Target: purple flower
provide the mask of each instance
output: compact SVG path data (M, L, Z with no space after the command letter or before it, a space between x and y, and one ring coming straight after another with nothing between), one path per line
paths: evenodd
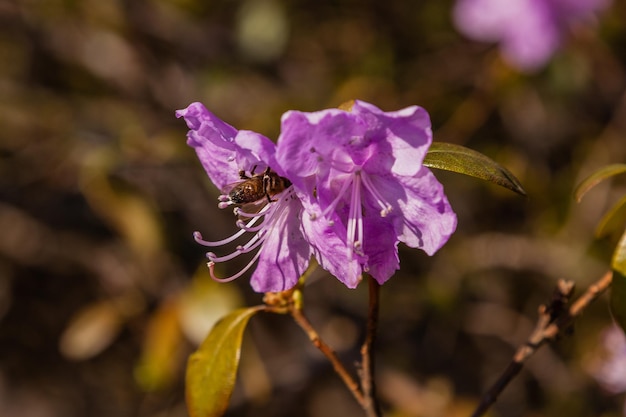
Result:
M601 385L608 391L612 393L619 393L626 392L626 337L622 329L616 325L612 325L603 332L601 344L604 352L593 359L588 367L590 372Z
M225 192L220 198L219 208L235 205L236 224L240 230L228 238L215 242L204 241L198 232L194 233L195 240L206 246L213 247L225 245L235 241L248 233L252 236L245 244L239 245L233 253L219 257L213 252L207 253L212 279L223 282L234 280L245 273L258 261L258 265L251 278L251 285L256 292L271 292L282 291L293 287L306 268L310 258L310 249L301 232L300 225L301 203L295 196L289 182L275 174L272 170L276 165L275 154L276 145L263 135L249 131L238 131L215 116L200 103L193 103L185 109L176 112L177 117L183 117L190 129L187 143L194 148L211 181L221 190L225 190L231 184L246 182L242 175L255 183L257 195L246 193L247 199L232 193ZM228 278L220 279L215 276L214 263L228 261L246 253L253 253L256 249L256 254L240 272ZM277 193L270 192L277 182L287 186L279 189Z
M355 101L349 110L331 109L310 113L291 111L284 114L276 155L279 173L290 179L308 215L302 216L303 231L319 263L350 288L357 287L363 272L367 272L382 285L399 267L397 244L401 241L410 247L420 248L430 255L437 251L448 239L456 228L456 217L447 200L442 186L422 162L432 140L430 118L424 109L414 106L393 112L384 112L369 103Z
M465 35L475 40L487 42L499 42L504 59L513 66L524 71L531 71L542 67L550 58L561 44L566 31L576 24L593 20L594 14L608 7L611 0L458 0L453 11L454 21L458 29Z

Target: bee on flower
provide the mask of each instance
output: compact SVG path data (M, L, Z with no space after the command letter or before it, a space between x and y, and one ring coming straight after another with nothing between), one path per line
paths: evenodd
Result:
M272 169L275 164L275 144L263 135L249 131L239 131L218 118L200 103L193 103L185 109L177 112L177 116L185 119L190 130L187 136L189 145L194 148L211 181L221 190L226 190L219 198L219 208L233 207L236 217L235 224L239 230L228 238L217 241L206 241L198 231L193 236L197 242L208 247L220 247L250 236L247 242L241 244L230 254L219 256L214 252L207 252L208 264L212 278L221 282L231 281L243 275L257 263L256 268L251 277L251 285L256 292L273 292L282 291L293 287L308 265L311 251L300 230L301 203L294 196L290 181L279 175ZM228 278L217 278L214 268L216 263L229 261L247 252L255 254L243 269Z
M432 132L428 113L421 107L413 106L393 112L384 112L371 104L355 101L346 106L309 113L289 111L283 115L280 134L276 145L263 135L249 131L239 131L219 119L198 102L176 113L185 119L189 127L188 144L195 148L201 162L213 183L223 191L228 184L237 183L226 189L219 199L219 208L235 207L239 231L227 239L215 242L206 241L196 232L195 239L204 246L217 247L231 243L248 233L252 234L250 240L228 255L218 256L212 252L207 253L212 277L223 282L238 278L258 262L251 279L252 287L259 292L281 291L294 287L313 255L321 266L350 288L355 288L367 272L381 284L388 280L399 267L398 247L399 241L432 255L446 242L456 228L456 216L449 205L442 186L422 162L432 141ZM253 251L257 252L245 268L231 277L220 279L215 276L214 265Z

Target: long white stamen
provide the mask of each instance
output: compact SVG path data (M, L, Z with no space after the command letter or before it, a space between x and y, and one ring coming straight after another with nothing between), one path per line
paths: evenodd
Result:
M223 201L218 203L218 208L223 209L224 209L234 204L236 204L235 203L229 200L230 201Z
M193 233L194 240L198 243L204 246L212 247L221 246L230 243L238 238L243 235L246 231L241 229L240 231L225 239L218 241L208 241L204 240L200 232L197 231Z
M322 212L322 216L326 217L327 216L329 212L333 211L339 202L343 197L348 188L352 183L352 176L350 176L348 180L344 181L340 190L337 196L336 197L326 209ZM315 220L315 217L311 218Z
M384 198L374 185L371 180L365 172L362 172L362 176L363 184L367 190L371 193L375 200L377 204L382 208L380 213L381 217L385 217L392 211L392 207Z
M233 253L220 257L218 257L214 252L209 252L206 254L208 259L214 262L225 262L231 260L244 253L247 253L252 251L262 244L265 239L265 234L261 233L257 233L244 245L239 245Z
M253 213L248 212L244 211L239 207L235 207L234 213L240 217L244 217L251 218L260 217L264 216L269 209L270 209L270 205L266 204L259 212Z
M342 161L335 159L333 159L330 163L330 167L333 169L346 173L351 173L354 169L354 162L351 160Z
M291 187L281 193L278 202L265 204L257 213L250 213L245 211L239 207L235 208L234 212L240 219L236 221L236 226L241 229L232 236L217 242L212 242L204 241L199 232L194 233L194 237L197 242L207 246L220 246L234 241L245 233L249 232L254 234L249 241L242 245L237 246L234 252L227 255L219 257L214 252L208 252L207 256L209 260L208 265L212 279L221 282L228 282L236 279L248 271L258 260L263 249L262 245L265 241L267 237L275 228L285 224L285 218L288 214L288 199L292 197L293 188ZM216 278L214 269L215 263L229 261L243 254L252 252L256 250L256 253L245 267L233 276L226 278ZM227 196L220 196L221 204L225 207L229 206L233 204ZM249 219L244 221L240 218Z
M347 234L348 258L351 260L355 252L362 255L363 233L363 222L361 196L361 171L356 171L352 183L352 190L351 194L349 215L347 227Z
M281 200L282 204L277 205L273 213L271 221L268 225L268 229L266 229L266 235L270 234L278 224L283 225L286 221L286 216L288 215L287 208L289 205L288 199L292 198L292 188L289 188L285 193L284 197Z
M248 225L252 223L252 221L247 224L246 224L241 220L237 220L236 223L237 227L244 230L244 231L253 233L257 232L262 229L265 225L265 222L253 227L248 227Z
M193 236L195 241L205 246L212 247L221 246L232 242L241 236L246 232L251 230L251 226L252 226L258 221L260 217L255 217L246 224L245 225L237 223L241 230L229 237L219 241L207 241L203 239L199 231L194 232ZM263 223L262 223L257 227L262 227Z
M215 262L211 261L207 264L209 268L211 278L216 281L222 283L230 282L238 278L248 271L254 264L258 259L260 255L261 251L258 251L248 264L240 271L234 275L230 277L226 278L219 278L215 276L214 270Z

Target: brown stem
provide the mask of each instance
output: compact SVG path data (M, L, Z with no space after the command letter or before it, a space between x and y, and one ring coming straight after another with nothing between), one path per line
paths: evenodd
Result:
M381 417L382 415L376 393L376 388L374 376L374 345L378 326L380 285L372 277L368 277L369 293L369 304L367 330L366 337L361 348L362 362L360 375L364 398L364 408L368 417Z
M503 373L483 397L471 417L481 417L491 406L509 383L519 372L525 363L546 341L553 340L565 329L597 298L611 285L613 274L609 270L604 276L588 287L587 291L574 302L568 309L564 308L568 303L574 288L573 282L560 280L552 300L549 306L542 305L539 309L539 317L535 328L524 345L518 348L512 360Z
M360 405L364 408L366 403L364 396L357 383L348 372L335 353L321 338L303 313L302 309L295 307L290 309L290 313L296 322L305 332L314 346L318 348L331 363L335 371L339 376Z

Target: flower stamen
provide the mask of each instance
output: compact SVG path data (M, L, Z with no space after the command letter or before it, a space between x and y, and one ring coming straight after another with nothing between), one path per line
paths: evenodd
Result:
M236 221L236 226L241 229L242 229L247 232L253 232L251 233L257 232L263 228L264 227L264 223L263 222L260 224L256 226L251 227L247 226L254 222L250 221L248 224L244 223L241 219Z
M229 282L239 277L249 270L255 262L259 259L266 237L271 233L274 228L285 216L288 199L292 197L292 193L293 189L291 187L283 191L276 202L266 203L257 212L258 206L250 208L255 212L246 212L244 207L236 206L233 213L240 218L235 223L240 230L228 238L214 242L204 240L199 232L194 232L194 239L199 243L205 246L214 247L232 243L246 233L253 233L253 235L245 244L237 246L233 252L223 256L218 256L213 252L207 252L206 256L209 260L208 265L212 279L219 282ZM219 262L226 262L236 258L241 254L250 253L256 250L256 252L247 265L241 270L233 276L226 278L219 278L215 276L214 265ZM224 204L224 208L231 204L220 197Z
M384 198L374 185L371 180L365 172L361 172L362 176L363 184L368 191L370 192L381 209L380 213L381 217L385 217L392 211L392 207Z
M344 181L338 194L335 198L329 205L322 213L322 217L327 217L328 213L334 210L337 205L341 200L344 196L347 190L352 183L352 175L348 180ZM311 215L311 220L317 219L317 216L314 214Z
M213 247L222 246L232 242L244 234L246 230L241 230L229 237L219 241L208 241L204 240L200 232L196 231L193 233L193 237L196 242L204 246Z
M355 252L360 255L364 255L362 250L363 240L363 220L361 198L361 171L356 171L353 178L350 182L352 185L349 215L347 229L347 238L348 258L351 260Z
M257 212L247 212L241 209L241 207L236 207L234 210L234 214L240 217L246 217L251 218L260 217L264 216L266 211L268 211L270 206L269 204L265 204L262 209Z
M209 270L211 278L216 281L222 283L230 282L238 278L244 274L255 264L258 259L260 255L261 251L258 251L255 255L245 267L233 276L226 278L220 278L216 277L214 270L215 262L211 261L207 263Z

